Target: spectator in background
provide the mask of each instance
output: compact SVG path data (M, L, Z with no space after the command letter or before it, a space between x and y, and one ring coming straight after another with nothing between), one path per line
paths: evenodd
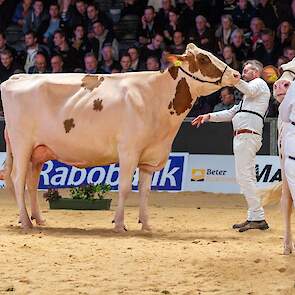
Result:
M253 6L246 0L239 0L237 1L237 5L234 9L232 13L233 17L233 21L235 25L236 25L245 32L249 31L250 22L253 17L255 16L256 12Z
M295 56L295 49L294 49L290 47L285 47L287 48L284 48L283 52L283 56L287 58L288 60L288 62L292 60L293 60L293 59Z
M242 66L240 62L238 61L237 60L232 47L230 45L226 45L223 49L222 54L222 58L225 63L232 68L240 72L241 72L242 68Z
M33 10L31 10L29 14L26 16L23 30L25 34L30 31L33 31L37 33L37 38L42 38L48 26L49 18L49 17L44 8L43 2L40 0L35 0L34 4L33 5Z
M112 69L115 68L121 69L120 68L120 64L114 59L113 52L113 47L109 45L106 45L102 50L102 55L103 59L101 63L99 68L102 73L108 74L112 73Z
M281 65L287 63L289 61L288 58L285 57L285 56L281 56L278 58L277 65L276 64L277 68L280 68Z
M54 36L53 40L54 44L53 54L62 56L64 63L65 70L70 71L74 69L74 68L81 67L81 63L82 63L79 59L78 53L76 49L69 45L67 41L65 36L65 32L61 30L58 30L54 32Z
M260 3L258 4L257 9L257 14L262 20L267 28L269 28L275 31L278 25L278 18L273 5L272 5L270 0L259 0Z
M12 47L7 44L7 42L5 33L0 31L0 53L6 50L9 50L15 58L16 54L16 50Z
M161 0L161 7L157 13L156 18L159 23L160 24L163 29L167 23L168 24L170 21L169 12L174 9L173 8L171 0Z
M148 58L146 62L146 69L149 71L159 71L160 69L160 64L159 59L155 56L152 56L148 57Z
M130 72L132 71L131 66L131 58L129 54L127 53L125 54L123 54L120 60L121 69L121 73Z
M47 62L46 57L43 53L39 52L36 54L35 61L35 65L29 68L28 72L29 74L33 74L37 73L40 74L47 73Z
M52 46L52 42L53 36L55 31L59 29L60 25L60 13L58 4L51 4L49 8L49 13L50 17L49 20L49 24L46 31L43 36L43 41L45 44L49 44L49 46Z
M94 54L90 52L85 55L84 60L85 73L90 74L96 74L100 73L98 66L98 61L95 54Z
M189 41L194 43L199 47L208 51L214 51L214 36L211 31L208 24L207 20L204 16L200 15L198 15L195 20L195 26L194 31L191 32L189 36Z
M245 43L243 32L243 31L239 29L235 29L232 33L231 38L231 45L235 54L237 60L241 62L245 61L247 59L248 55L248 48Z
M0 0L0 31L4 31L11 21L11 19L15 10L18 0Z
M135 47L131 47L128 49L128 53L131 59L131 65L130 67L132 71L139 71L144 69L144 65L143 67L142 63L139 58L139 53L137 48Z
M87 28L88 38L92 38L93 36L92 30L92 26L94 22L98 21L104 24L105 27L110 31L112 31L112 26L113 26L112 22L108 16L98 8L95 4L92 3L87 6Z
M25 35L25 43L26 49L25 51L21 53L21 59L25 70L27 74L31 66L32 68L35 64L35 59L38 52L41 52L46 55L49 56L49 50L45 45L39 44L35 32L31 31L28 31Z
M286 21L282 21L284 22L281 22L277 29L277 36L278 42L280 49L280 54L283 54L283 49L286 47L290 47L295 48L295 37L294 30L290 22Z
M161 33L162 30L160 25L155 18L156 14L154 8L151 6L147 6L144 11L144 14L141 19L141 24L139 28L139 43L143 45L149 44L154 37L157 33Z
M21 72L23 71L20 66L16 63L12 54L9 50L8 51L7 49L0 52L0 62L1 60L0 67L0 84L5 81L9 79L10 76L17 72Z
M165 42L167 45L171 45L175 31L181 31L181 27L179 21L179 15L176 9L171 9L168 14L168 18L169 17L167 22L164 26L164 31L163 33L165 38Z
M87 29L87 10L86 12L87 6L85 0L77 0L73 6L70 5L71 1L67 0L63 7L62 16L63 21L68 29L72 29L70 28L75 27L78 25L83 25L85 29L86 27Z
M24 25L25 19L30 13L32 9L32 0L22 0L22 1L18 3L13 16L12 21L13 23L17 25L18 25L22 30Z
M258 47L256 49L253 54L255 59L259 60L264 66L271 65L275 65L279 56L280 51L278 47L276 46L275 41L274 32L269 29L264 29L261 34L262 44Z
M162 53L162 49L161 47L163 43L163 37L161 34L157 34L152 38L152 42L143 48L142 49L140 57L142 61L146 61L148 57L152 56L156 56L160 61Z
M167 58L167 54L170 54L170 52L166 50L163 50L160 62L160 70L164 70L163 71L167 69L170 65L170 63L167 59L166 56Z
M230 45L230 40L232 32L237 28L233 23L232 16L230 15L222 15L221 20L221 24L217 30L216 29L215 35L217 43L217 52L220 53L223 51L224 46L229 45Z
M198 14L200 14L197 10L196 4L194 0L185 0L185 5L180 16L180 18L181 26L189 30L191 28L195 26L195 20Z
M184 43L184 37L182 32L180 31L175 31L173 35L173 42L171 46L169 47L168 51L172 54L183 54L185 52L186 46Z
M63 67L64 65L62 58L60 55L55 55L53 56L52 56L50 61L51 67L51 73L63 73L65 72Z
M90 47L85 36L85 30L83 26L81 25L77 25L74 29L74 35L72 39L71 40L72 47L76 50L78 54L79 60L83 60L86 53L90 51Z
M253 53L256 49L258 45L262 43L261 37L261 33L264 28L265 27L263 22L260 18L256 17L255 17L251 19L250 27L251 31L249 33L245 34L245 41L246 43L249 47L249 54L251 57Z
M106 46L106 45L110 45L112 47L114 59L118 60L119 53L118 50L118 42L115 38L113 34L107 29L105 28L104 24L100 21L95 21L93 24L93 37L89 41L90 48L93 53L97 56L98 61L102 61L102 48Z
M228 110L234 106L235 105L235 101L234 92L233 88L229 87L224 87L221 91L220 96L221 98L221 102L215 105L213 109L213 112L223 111L224 110Z

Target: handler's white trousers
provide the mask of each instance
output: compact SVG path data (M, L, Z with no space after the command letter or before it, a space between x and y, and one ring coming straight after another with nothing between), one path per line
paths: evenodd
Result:
M235 157L235 161L236 177L237 181L240 186L241 191L245 196L248 206L248 211L247 220L252 221L259 221L265 219L264 212L263 208L261 204L261 199L257 196L256 189L256 181L255 158L257 153L261 147L262 143L262 139L260 135L243 133L235 136L233 142L233 148Z

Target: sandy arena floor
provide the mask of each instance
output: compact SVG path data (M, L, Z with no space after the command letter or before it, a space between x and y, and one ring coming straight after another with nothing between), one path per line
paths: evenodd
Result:
M266 212L271 229L267 231L251 231L239 233L231 229L233 223L244 220L246 210L244 202L240 196L218 195L202 193L152 193L150 200L150 212L153 234L142 234L137 223L138 209L138 197L134 192L126 204L125 218L129 231L124 234L113 234L111 221L113 217L117 194L112 194L113 202L111 211L70 211L48 210L48 204L40 197L43 214L48 222L46 227L37 227L29 232L23 232L17 225L17 212L14 200L4 191L0 192L0 294L72 294L90 294L101 295L124 294L128 295L181 294L185 295L206 294L295 294L295 255L282 256L282 227L281 216L278 206L267 208Z

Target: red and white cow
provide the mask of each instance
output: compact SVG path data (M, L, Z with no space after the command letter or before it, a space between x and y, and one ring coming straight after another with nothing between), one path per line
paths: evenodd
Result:
M286 178L284 170L284 138L286 129L285 127L285 123L281 120L279 115L278 122L278 144L280 156L280 162L282 174L282 181L275 185L267 189L261 191L261 195L265 198L264 203L266 204L271 202L275 202L281 199L281 207L283 216L284 226L284 231L283 254L287 255L292 253L294 247L292 239L291 228L291 217L293 202ZM273 93L275 98L278 102L282 102L291 84L291 82L295 80L295 58L293 60L281 66L282 74L280 78L274 83L273 88Z
M182 122L197 98L203 95L208 95L226 85L234 85L240 80L240 75L210 53L200 49L193 44L188 44L185 54L180 56L170 55L167 58L176 64L165 71L114 74L110 75L58 74L15 75L1 85L2 95L6 124L7 156L6 180L12 184L20 213L20 221L23 228L33 227L26 209L24 194L25 184L27 184L29 194L31 198L31 215L39 225L43 223L37 201L37 188L40 171L44 162L53 159L81 168L90 166L111 164L119 162L120 170L118 206L114 217L115 231L124 231L124 203L131 188L131 180L135 169L139 166L140 174L139 186L140 200L139 219L145 231L150 229L147 210L147 197L150 190L152 173L163 168L168 158L173 140Z
M293 203L293 201L284 170L284 157L283 153L284 145L284 137L286 134L286 129L285 122L281 121L279 116L278 120L279 136L279 146L281 157L282 182L281 183L281 206L284 222L284 245L283 254L287 255L292 253L294 249L291 230L291 218ZM276 99L280 102L283 100L291 84L291 82L295 80L295 59L294 59L288 63L281 66L283 72L280 78L274 85L274 95Z

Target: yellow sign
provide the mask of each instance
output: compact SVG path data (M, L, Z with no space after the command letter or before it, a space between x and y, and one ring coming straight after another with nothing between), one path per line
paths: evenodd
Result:
M203 181L205 180L206 170L207 169L197 169L193 168L192 171L191 177L191 181Z

